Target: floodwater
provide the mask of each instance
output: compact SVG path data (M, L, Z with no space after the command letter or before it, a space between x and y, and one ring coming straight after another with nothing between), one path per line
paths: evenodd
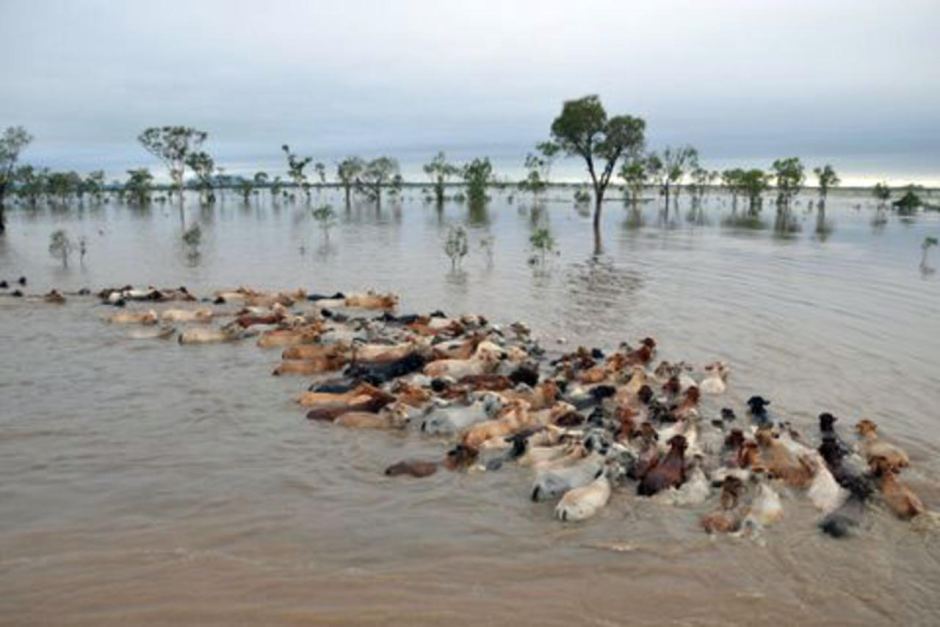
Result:
M937 624L940 620L940 535L932 519L908 524L875 507L860 537L837 542L817 532L817 514L803 497L784 498L785 519L757 540L707 537L696 525L702 509L669 508L620 492L594 520L564 525L552 519L552 504L529 502L530 471L513 467L486 474L440 473L424 480L386 479L381 470L399 458L439 456L446 444L414 433L365 433L308 423L291 397L304 387L303 379L269 376L278 355L244 344L192 347L158 341L133 341L100 320L108 312L91 299L73 299L64 308L2 297L0 315L0 623L11 624L510 624ZM484 213L449 203L441 213L408 190L402 202L342 211L328 241L299 205L244 204L232 194L206 212L190 198L185 220L202 226L199 258L187 254L177 209L161 205L145 212L112 204L67 212L10 210L8 234L0 240L0 278L29 277L29 292L148 283L200 291L241 285L329 292L373 287L402 294L402 311L478 312L498 322L525 320L547 347L606 346L652 334L667 359L728 360L734 369L724 404L738 408L751 393L772 399L775 411L815 437L815 415L826 410L842 417L843 435L861 416L872 419L913 458L905 477L932 509L940 508L940 279L919 269L921 241L940 232L937 213L873 226L874 204L867 197L839 193L828 202L832 231L821 237L804 202L794 211L803 231L784 238L773 233L773 207L764 207L765 229L735 228L721 222L732 211L728 199L713 197L690 222L686 205L664 221L655 202L632 214L615 201L604 208L604 254L594 257L590 221L554 190L541 212L498 195ZM46 252L50 233L58 227L88 241L88 255L65 270ZM537 225L550 226L560 250L541 271L527 265L529 235ZM453 272L441 248L449 225L467 225L471 249L459 272Z

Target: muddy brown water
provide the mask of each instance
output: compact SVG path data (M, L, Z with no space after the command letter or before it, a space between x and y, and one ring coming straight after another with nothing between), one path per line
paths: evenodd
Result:
M596 518L578 525L553 521L551 504L529 502L530 473L515 466L487 474L440 473L424 480L388 479L381 470L405 456L439 456L447 443L412 433L363 433L308 422L290 398L304 387L303 378L269 376L277 355L244 344L192 347L164 341L136 341L100 320L108 311L91 300L75 299L63 308L0 297L0 624L598 624L937 624L940 620L940 538L932 520L904 524L875 506L859 538L835 542L816 531L818 515L803 496L784 495L785 519L757 540L706 537L696 525L703 508L669 508L620 491ZM665 359L728 360L734 367L728 395L704 407L735 406L755 392L773 400L772 409L815 437L815 416L824 409L842 417L843 435L857 418L869 417L911 454L913 467L904 474L933 510L940 507L940 321L940 281L918 270L921 241L940 232L940 220L930 213L873 227L874 206L866 197L841 194L829 201L830 234L821 238L803 205L795 212L803 231L788 237L775 236L769 207L763 229L735 228L721 222L731 211L727 199L712 198L692 221L685 206L664 222L655 203L632 215L614 202L605 207L604 255L593 257L589 219L560 199L538 213L498 195L484 214L453 203L440 212L407 195L403 202L342 211L328 243L300 206L244 205L233 196L211 211L199 211L190 199L186 223L200 222L204 238L198 260L180 243L180 216L170 206L139 212L113 204L69 212L14 210L0 248L0 278L29 277L29 291L151 283L203 291L227 286L298 287L327 292L375 287L402 294L402 311L480 312L501 323L524 319L549 348L584 344L608 347L649 334L659 339ZM47 254L48 235L58 227L88 239L88 256L65 271ZM561 250L545 272L527 266L527 240L535 225L549 224ZM449 225L464 224L470 233L470 254L454 273L441 248ZM492 259L479 241L492 236Z

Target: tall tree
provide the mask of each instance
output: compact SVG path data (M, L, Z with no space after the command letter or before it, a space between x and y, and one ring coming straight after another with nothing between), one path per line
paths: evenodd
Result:
M603 198L618 161L622 156L637 154L643 149L644 141L645 122L640 118L627 115L614 116L609 118L598 96L592 95L564 102L561 114L552 122L551 131L553 139L566 154L584 159L595 192L595 206L593 222L596 244L600 244L600 222Z
M337 177L344 190L345 196L345 204L348 209L350 205L350 196L352 188L365 168L365 163L360 157L348 157L342 161L337 166Z
M163 162L167 168L174 188L178 194L181 210L183 203L183 186L187 157L198 150L208 137L207 133L191 127L178 126L149 127L138 136L138 140L146 150Z
M13 183L16 164L22 151L34 138L21 126L8 127L0 137L0 235L5 231L5 212L4 203L7 192Z

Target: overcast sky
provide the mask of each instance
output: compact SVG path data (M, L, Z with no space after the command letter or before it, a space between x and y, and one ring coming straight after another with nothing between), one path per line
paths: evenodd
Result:
M775 156L800 155L811 165L826 159L857 182L882 177L940 182L940 0L597 1L581 0L278 1L0 0L0 127L22 123L37 137L23 160L84 171L101 167L116 175L132 165L158 165L135 143L136 134L149 125L187 124L209 131L208 149L231 171L280 168L282 142L329 164L348 153L398 156L409 172L440 148L456 159L489 154L507 173L534 143L543 139L563 100L597 92L610 112L639 115L647 119L649 147L688 142L698 147L706 165L717 167L748 163L766 167Z

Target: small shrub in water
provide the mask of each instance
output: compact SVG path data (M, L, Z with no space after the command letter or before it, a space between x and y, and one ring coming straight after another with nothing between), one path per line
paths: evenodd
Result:
M323 231L326 239L329 239L329 230L336 224L336 213L330 204L324 204L311 211L314 218L318 223L320 227Z
M909 188L901 198L893 203L893 206L902 214L911 214L923 205L923 201L915 192L912 188Z
M59 229L52 233L50 237L49 251L50 255L61 260L64 268L68 266L68 260L73 250L73 245L65 230Z
M581 205L587 204L591 201L591 196L590 192L582 188L578 188L574 193L574 200L576 204Z
M449 257L452 263L452 269L457 269L460 265L463 257L467 255L468 251L468 239L466 231L462 226L450 227L444 247L445 254Z
M922 250L921 268L925 268L928 267L928 253L931 247L936 247L938 244L938 238L931 236L926 237L921 246Z
M530 264L537 264L544 266L546 262L546 258L547 254L555 251L556 243L548 228L539 228L530 236L530 244L535 253L529 260Z
M195 224L184 232L182 238L184 243L191 248L196 249L201 242L201 227L197 224Z
M493 260L494 238L492 235L487 235L481 239L479 243L481 248L486 256L488 264L492 265Z

